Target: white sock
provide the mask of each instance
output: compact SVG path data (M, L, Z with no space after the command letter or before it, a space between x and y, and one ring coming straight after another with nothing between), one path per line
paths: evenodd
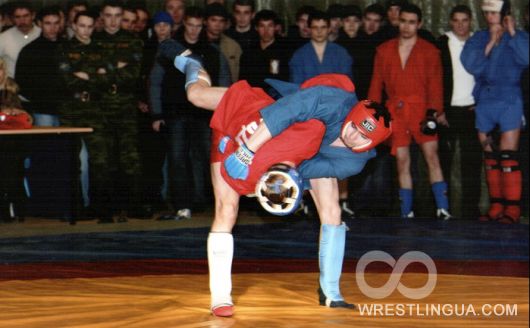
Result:
M222 304L232 304L231 291L232 287L231 278L231 270L234 248L233 236L229 233L217 232L210 232L208 238L207 247L209 270L209 277L211 297L211 306L213 308Z

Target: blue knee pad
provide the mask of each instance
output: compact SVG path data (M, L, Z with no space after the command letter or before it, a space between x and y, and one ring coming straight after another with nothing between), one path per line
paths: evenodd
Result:
M203 69L202 65L199 60L194 58L190 56L179 56L175 57L174 66L180 71L186 75L186 80L185 87L187 88L189 85L198 81L198 76L201 69Z
M326 297L333 301L342 301L344 300L340 292L340 279L345 250L346 225L343 222L341 225L337 226L326 224L321 225L321 231L319 248L320 286Z

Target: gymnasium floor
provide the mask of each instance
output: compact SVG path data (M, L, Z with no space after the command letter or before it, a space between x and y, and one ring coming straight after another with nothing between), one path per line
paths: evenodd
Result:
M200 215L185 221L131 220L127 223L99 225L92 221L80 221L76 226L50 219L28 219L23 223L0 224L0 327L260 327L529 327L528 264L528 223L510 226L463 221L440 222L428 219L405 221L398 219L359 219L348 221L346 255L341 287L345 299L357 305L357 310L331 309L319 306L316 293L318 274L317 247L319 228L316 218L297 219L265 218L246 213L241 216L234 232L235 245L233 293L237 313L231 318L216 318L210 315L206 252L205 245L211 214ZM375 250L386 252L396 260L409 251L420 251L430 256L436 265L436 285L429 296L418 300L407 298L397 290L381 300L368 297L361 290L355 273L358 260L367 253ZM430 278L424 265L414 263L407 266L399 281L408 288L422 288ZM367 266L365 280L372 287L384 286L392 276L392 267L380 261Z

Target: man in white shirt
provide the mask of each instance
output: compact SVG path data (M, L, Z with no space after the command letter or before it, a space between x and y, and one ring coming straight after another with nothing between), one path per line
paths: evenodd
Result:
M480 215L479 206L481 187L480 175L482 154L478 138L476 137L474 105L475 101L472 94L475 83L474 77L465 70L460 59L460 55L466 42L472 34L471 29L472 14L470 8L465 5L456 5L450 13L450 22L451 30L447 32L438 39L438 43L441 53L444 72L444 106L449 127L440 129L439 152L443 173L449 183L451 182L451 175L460 170L460 186L451 186L450 190L462 196L454 204L460 204L462 218L476 218ZM458 142L459 146L460 168L452 168L452 163Z
M7 67L7 72L9 77L14 78L16 62L21 49L28 44L39 37L41 33L41 29L33 23L35 17L35 13L32 8L29 2L19 2L13 3L11 15L10 13L11 19L14 23L13 27L0 34L0 56L5 60Z

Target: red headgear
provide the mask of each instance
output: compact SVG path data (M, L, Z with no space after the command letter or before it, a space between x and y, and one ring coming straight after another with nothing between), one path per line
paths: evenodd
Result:
M352 123L370 142L360 146L352 148L353 151L358 152L363 152L372 149L389 137L392 131L390 121L390 115L387 109L383 106L375 102L368 100L364 100L357 103L352 109L344 121L342 128L342 133Z
M12 115L0 112L0 130L24 129L28 129L32 127L31 118L27 113L21 113L16 115Z

